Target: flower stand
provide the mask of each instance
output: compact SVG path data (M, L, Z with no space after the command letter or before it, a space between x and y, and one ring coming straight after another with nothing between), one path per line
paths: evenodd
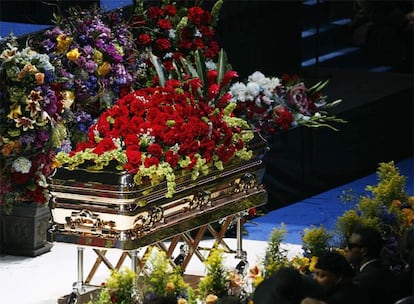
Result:
M49 207L46 205L31 202L27 203L16 204L13 209L10 215L1 214L1 237L2 241L1 248L1 253L4 254L23 256L35 257L50 251L53 245L47 241L47 232L50 227L50 220L51 216Z

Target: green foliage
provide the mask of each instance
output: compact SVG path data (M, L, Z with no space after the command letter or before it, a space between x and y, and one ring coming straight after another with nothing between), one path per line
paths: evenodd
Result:
M223 250L218 248L213 248L204 263L207 271L206 275L200 281L198 285L198 295L199 299L205 299L208 294L213 294L220 298L221 297L227 295L227 279L229 276L229 272L225 268L223 264Z
M380 163L377 173L378 178L379 182L376 186L367 186L367 190L372 192L373 196L373 200L383 203L385 206L390 207L392 202L396 200L403 202L407 201L408 196L405 190L406 177L401 175L399 171L395 166L394 162L392 161L387 163Z
M378 185L367 185L365 189L371 193L360 197L356 200L357 203L354 209L347 210L343 215L338 218L337 223L337 227L342 239L347 239L353 231L358 227L372 227L382 232L385 237L392 235L398 236L402 234L405 228L403 227L404 215L401 211L400 204L408 201L408 195L405 191L405 186L406 178L400 174L393 161L386 163L380 163L377 172Z
M265 273L266 277L274 273L281 268L289 265L289 261L287 257L287 251L281 248L281 243L284 239L287 232L285 225L282 223L280 228L275 228L273 229L269 238L266 250L265 258L263 264L265 269Z
M146 262L144 272L147 274L144 278L143 290L144 296L149 294L153 296L168 296L176 298L182 297L186 297L189 290L192 288L184 281L179 268L173 268L169 260L166 255L165 251L159 250L156 247L151 250L149 250L145 258Z
M311 229L306 228L303 233L302 240L303 244L302 245L306 255L311 256L319 256L321 252L325 250L330 247L330 242L332 239L332 234L328 232L324 226L320 225L319 227L312 226Z
M134 294L135 290L136 275L131 269L126 268L122 271L116 270L112 271L110 276L107 280L104 286L100 292L97 298L92 300L87 304L110 304L114 303L123 304L131 304L136 303Z

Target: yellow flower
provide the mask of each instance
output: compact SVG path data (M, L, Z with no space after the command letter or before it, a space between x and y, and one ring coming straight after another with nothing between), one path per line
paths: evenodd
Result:
M98 50L94 50L93 53L93 58L95 62L99 64L102 63L103 59L103 55L102 52L101 52Z
M73 103L75 99L75 95L73 91L66 90L61 93L63 98L63 104L64 108L69 109Z
M104 77L110 72L111 66L108 62L103 62L105 63L101 63L103 64L99 66L97 72L99 76Z
M264 281L264 277L260 275L259 275L255 277L254 276L253 282L253 286L257 287L258 285Z
M169 281L166 285L166 290L167 292L171 292L175 290L175 286L174 283L170 282Z
M10 59L16 55L17 53L17 49L18 51L17 47L13 47L13 48L5 50L4 50L0 56L0 60L1 59L7 60Z
M9 119L13 119L18 118L21 114L22 116L21 107L19 104L15 103L11 105L10 106L10 112L7 116Z
M309 266L309 269L312 273L315 269L315 267L317 263L318 259L318 257L316 256L312 256L311 259Z
M69 37L65 34L60 34L57 38L57 49L58 53L62 53L66 51L71 43L72 42L72 38Z
M177 304L187 304L187 303L186 299L182 298L180 298L177 300Z
M73 62L75 62L75 64L78 58L79 58L80 54L78 50L78 48L76 48L70 51L66 54L66 57Z
M206 304L213 304L217 302L218 301L218 297L217 296L213 294L209 294L206 298L205 300Z

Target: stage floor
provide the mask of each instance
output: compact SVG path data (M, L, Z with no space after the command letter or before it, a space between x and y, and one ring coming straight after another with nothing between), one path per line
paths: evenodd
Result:
M55 243L50 252L34 258L11 256L5 255L0 257L0 269L1 303L26 304L56 304L59 298L71 293L72 289L72 285L77 279L77 246L72 244L59 243ZM264 255L267 243L266 241L243 240L243 249L248 252L247 258L250 266L260 262ZM204 276L204 266L201 261L194 256L187 268L186 274L198 276ZM97 257L91 248L85 248L84 253L84 277L86 277ZM106 267L102 264L94 276L91 285L99 285L106 280L110 273ZM283 247L288 250L290 257L301 253L301 249L300 245L290 244L283 244ZM234 254L225 254L225 265L230 268L234 268L238 264L239 260L234 258ZM114 265L119 257L121 251L114 249L108 251L107 256ZM231 249L236 249L236 239L226 238L225 240ZM212 241L205 240L201 243L201 247L210 245ZM126 259L124 266L130 267L130 260Z

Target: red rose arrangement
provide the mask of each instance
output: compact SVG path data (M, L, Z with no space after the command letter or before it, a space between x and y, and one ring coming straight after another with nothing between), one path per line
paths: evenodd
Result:
M78 144L77 149L68 154L62 152L57 155L57 161L68 164L69 168L74 168L87 161L92 162L91 169L100 170L112 160L116 160L118 164L118 169L125 170L134 175L134 179L137 185L148 183L155 185L166 179L167 183L167 197L174 195L176 174L191 174L193 180L197 179L200 174L207 174L212 166L222 171L225 164L237 158L244 160L251 158L252 152L248 150L247 143L254 137L246 121L231 115L236 103L229 103L221 108L201 101L193 94L200 82L195 79L191 81L182 82L175 80L170 80L166 82L164 87L157 87L140 89L118 100L114 106L102 113L97 122L89 129L87 142Z
M145 9L142 4L136 7L130 22L130 28L133 33L136 40L137 47L144 53L149 50L160 59L163 65L164 69L168 72L174 69L174 61L179 62L181 58L185 58L193 62L193 53L197 50L203 53L206 58L214 61L217 57L220 50L219 45L214 37L215 33L214 27L223 1L217 1L213 7L211 12L199 6L187 7L169 3L169 1L163 1L162 5L158 6L151 6Z

